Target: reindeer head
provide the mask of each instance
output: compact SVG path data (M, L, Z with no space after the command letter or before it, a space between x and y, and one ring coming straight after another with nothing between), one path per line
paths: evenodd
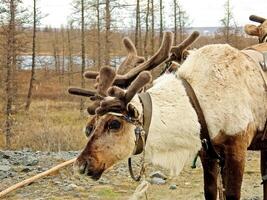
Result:
M267 19L258 16L252 15L249 18L250 20L261 24L259 26L253 25L250 24L245 26L245 32L249 35L253 36L257 36L259 39L259 41L260 43L267 42Z
M113 86L108 89L107 94L100 102L99 107L96 108L95 112L96 114L92 120L86 125L86 134L88 138L88 142L85 148L78 158L75 165L79 172L90 176L94 179L98 179L101 175L103 171L110 167L117 162L130 156L134 151L136 138L134 132L135 126L129 119L137 120L141 117L140 113L142 110L135 107L130 103L133 98L138 91L151 81L152 78L150 73L146 71L140 73L126 91L118 87ZM107 73L112 69L105 67L100 70L100 77L102 77L103 73Z
M104 171L119 161L129 157L134 151L136 138L134 132L135 126L130 119L137 120L142 116L142 107L140 103L134 106L134 102L139 101L135 96L145 85L151 81L151 74L147 71L156 67L168 59L170 54L170 50L173 42L173 34L167 31L164 36L161 47L151 58L144 62L138 57L133 49L129 53L126 59L121 66L125 66L125 74L117 74L114 69L107 67L101 68L100 72L85 72L85 78L96 79L96 91L92 91L78 88L70 88L69 93L76 95L89 97L93 103L88 107L88 111L93 117L86 126L86 134L88 137L88 143L80 155L79 155L75 164L75 168L82 174L88 175L94 179L98 179ZM129 49L134 48L130 41ZM126 68L130 66L130 70Z

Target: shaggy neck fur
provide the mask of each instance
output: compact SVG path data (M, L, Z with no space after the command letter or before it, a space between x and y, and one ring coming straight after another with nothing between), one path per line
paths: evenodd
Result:
M146 145L146 156L153 164L162 166L170 170L171 174L175 175L179 174L188 159L191 155L195 155L201 146L199 135L200 133L200 125L196 114L191 104L180 79L173 74L165 74L157 80L154 86L148 91L152 99L152 118ZM140 103L137 99L134 99L134 105L139 109L141 108Z

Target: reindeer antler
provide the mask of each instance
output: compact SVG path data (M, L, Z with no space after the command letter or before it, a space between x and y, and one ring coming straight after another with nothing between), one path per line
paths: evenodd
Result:
M123 43L128 53L127 57L126 58L121 64L118 68L117 73L118 74L125 74L138 65L144 62L145 60L144 58L137 55L137 51L133 43L130 39L131 38L126 37L123 39Z
M194 31L182 42L178 45L171 48L171 52L172 54L169 60L167 61L178 61L176 62L181 63L183 61L184 57L184 53L185 53L187 48L197 40L200 34L196 31Z
M122 90L122 89L116 86L113 86L108 89L108 93L109 97L104 98L101 102L99 107L95 110L98 115L102 115L108 112L120 112L120 113L126 110L127 110L127 105L138 92L142 88L152 80L152 76L150 72L148 71L142 71L137 77L131 84L126 91Z
M258 23L263 23L266 19L262 17L255 15L251 15L249 18L250 20Z
M250 24L245 25L244 29L247 34L253 36L257 36L259 39L260 44L262 42L263 42L266 37L267 33L267 19L255 15L251 15L249 18L251 21L256 22L261 24L257 26L256 25Z
M133 68L125 74L123 75L117 75L114 81L114 85L121 86L119 87L127 88L133 80L137 77L139 73L145 70L151 70L153 69L168 59L170 50L173 43L173 33L171 32L165 32L163 36L163 38L161 46L157 52L149 59L143 63L134 68ZM94 72L85 72L84 76L89 79L96 79L97 75L99 75Z
M144 62L146 60L142 57L137 55L137 51L132 41L128 37L124 37L126 38L123 38L123 42L124 46L128 53L126 58L121 64L118 68L117 73L118 74L122 75L125 74L131 70L131 69ZM84 73L84 76L89 79L96 79L99 74L98 72L94 71L88 71Z
M94 115L95 113L95 109L100 105L100 101L105 97L107 96L107 92L108 88L112 86L114 79L116 75L115 70L109 67L103 67L100 69L99 76L99 82L97 86L97 90L95 91L87 90L79 88L69 88L68 91L71 94L81 96L90 97L91 100L94 101L92 105L89 106L87 110L89 114Z

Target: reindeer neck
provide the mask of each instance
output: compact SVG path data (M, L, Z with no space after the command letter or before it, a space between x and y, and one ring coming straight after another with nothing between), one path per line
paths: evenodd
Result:
M200 125L198 122L198 118L194 109L191 104L180 79L180 78L172 74L165 74L156 81L155 85L150 89L148 91L152 99L152 118L148 136L146 146L146 154L153 164L157 164L170 169L173 174L178 174L181 170L191 154L195 154L201 147L200 136Z

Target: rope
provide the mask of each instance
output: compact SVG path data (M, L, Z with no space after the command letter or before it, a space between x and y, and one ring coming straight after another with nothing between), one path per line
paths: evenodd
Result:
M4 196L13 191L26 185L28 185L33 182L50 174L57 171L62 168L67 166L75 162L76 160L76 158L72 158L74 159L69 160L58 165L44 172L38 174L34 176L20 182L16 184L11 186L4 190L0 192L0 198L4 197Z

